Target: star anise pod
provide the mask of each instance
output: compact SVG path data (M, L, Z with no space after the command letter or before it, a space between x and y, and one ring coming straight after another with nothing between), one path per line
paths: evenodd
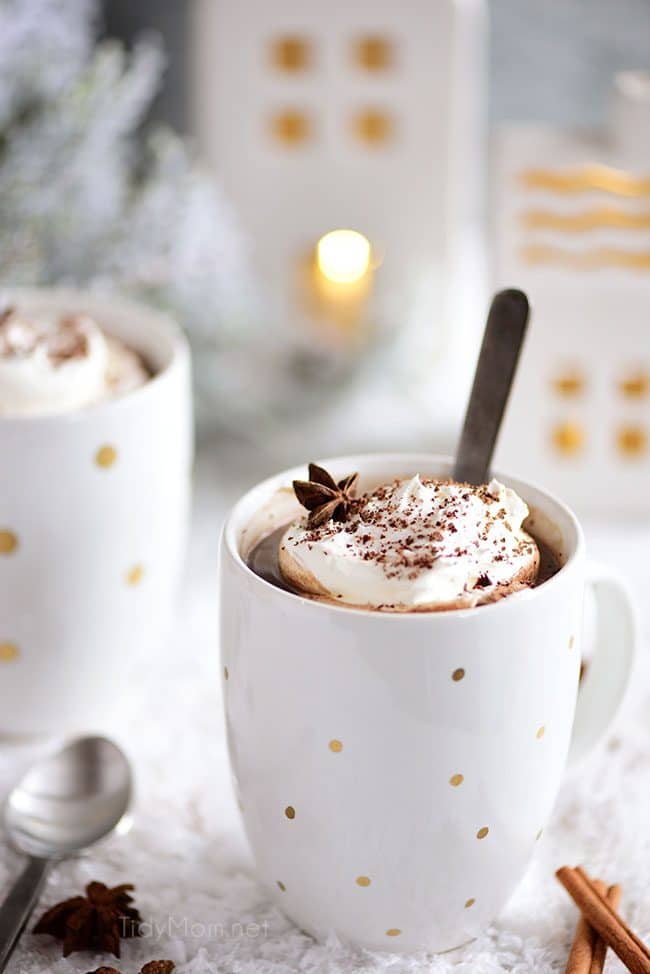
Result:
M309 463L309 481L293 480L293 488L299 503L310 512L307 524L309 528L317 528L331 519L338 521L345 521L349 510L350 503L356 491L358 473L350 474L337 483L327 471L313 463Z
M141 920L139 912L132 904L130 892L133 888L129 883L110 888L99 882L91 882L86 887L86 895L73 897L50 908L40 919L34 929L34 933L50 935L63 942L63 956L67 956L73 952L87 950L110 953L120 958L120 938L138 937Z
M153 960L143 965L139 974L172 974L175 968L174 962L167 960ZM87 974L121 974L121 972L114 968L103 966Z

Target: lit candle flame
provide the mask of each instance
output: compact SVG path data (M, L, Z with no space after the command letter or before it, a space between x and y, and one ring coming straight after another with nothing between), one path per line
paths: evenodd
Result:
M362 234L356 231L347 229L338 229L327 233L318 241L316 252L316 260L319 271L327 280L340 284L350 284L361 280L367 273L370 267L371 259L371 246L369 240Z

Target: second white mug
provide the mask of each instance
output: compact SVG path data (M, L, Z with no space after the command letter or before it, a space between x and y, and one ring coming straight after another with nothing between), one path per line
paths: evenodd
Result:
M188 348L181 331L168 317L136 304L74 291L41 289L4 294L25 314L87 312L103 327L142 355L154 374L143 386L123 396L60 415L0 417L0 735L24 735L104 729L124 694L142 684L170 620L182 567L189 513L192 435Z

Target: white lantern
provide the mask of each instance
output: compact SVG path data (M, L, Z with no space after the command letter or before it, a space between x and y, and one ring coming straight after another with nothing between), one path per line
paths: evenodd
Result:
M617 78L615 122L608 130L592 133L564 131L542 126L511 126L502 130L496 142L494 163L493 282L496 287L514 284L529 291L534 314L496 457L500 465L553 488L583 513L649 513L650 505L650 74L626 73Z
M358 347L373 334L408 328L411 321L426 322L433 349L447 348L455 317L449 301L467 232L475 232L483 167L482 140L485 32L483 0L329 0L194 0L192 102L199 145L233 201L253 249L254 265L265 296L269 327L287 322L327 347Z

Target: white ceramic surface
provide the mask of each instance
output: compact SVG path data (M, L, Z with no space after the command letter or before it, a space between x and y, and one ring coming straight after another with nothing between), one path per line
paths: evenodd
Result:
M189 361L185 340L176 325L165 316L130 302L68 290L3 292L3 296L28 313L42 310L85 311L96 317L101 326L141 352L156 375L139 390L92 407L54 416L0 418L0 733L9 735L101 729L122 694L142 685L148 667L155 666L154 650L167 628L179 578L187 532L192 448Z
M485 607L441 613L390 615L333 606L304 599L267 584L248 569L241 554L254 541L253 514L269 524L267 500L305 470L297 467L254 488L237 504L224 529L221 558L222 654L228 740L235 783L259 875L283 910L303 928L321 938L333 932L342 939L371 949L449 951L474 937L497 915L523 874L553 806L569 751L578 684L585 570L582 531L570 511L545 493L508 477L501 478L521 493L533 510L533 531L564 554L564 568L545 584ZM622 698L632 658L633 627L629 604L614 584L601 580L596 590L609 639L599 641L596 664L588 671L579 712L577 754L599 737ZM427 455L349 457L323 463L337 476L359 469L362 487L402 474L447 475L449 461Z

